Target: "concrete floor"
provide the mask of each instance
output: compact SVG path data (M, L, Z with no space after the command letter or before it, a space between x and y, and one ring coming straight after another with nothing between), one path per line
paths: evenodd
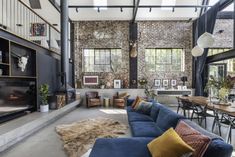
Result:
M127 118L126 114L122 114L126 111L124 110L116 109L112 110L108 109L103 109L109 113L106 113L99 110L104 108L94 108L88 109L81 107L80 107L48 126L21 142L16 145L15 146L0 154L1 157L35 157L67 157L63 149L62 142L60 139L59 135L55 132L55 127L60 124L65 124L74 122L89 118L95 118L100 117L111 118L119 121L127 125ZM126 136L130 136L130 131L128 130ZM110 113L114 111L118 111L115 113ZM118 113L121 111L122 113Z
M89 118L93 118L102 117L111 118L119 121L127 125L127 117L124 110L117 109L93 108L89 109L82 107L80 107L63 117L59 119L55 122L36 133L31 136L8 150L0 154L1 157L17 157L21 156L26 157L67 157L63 149L62 142L59 137L55 131L55 127L60 124L65 124L74 122ZM212 124L212 120L208 119L208 128L206 129L210 130ZM223 136L224 138L227 132L227 128L223 126ZM232 143L235 148L235 138L233 135ZM126 136L130 136L130 131L129 129ZM175 108L171 109L175 110ZM233 133L235 133L234 130ZM235 153L234 156L235 157Z

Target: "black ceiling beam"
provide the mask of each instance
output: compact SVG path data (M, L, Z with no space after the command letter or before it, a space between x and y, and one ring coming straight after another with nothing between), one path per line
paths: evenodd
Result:
M133 0L133 5L134 7L136 4L136 0ZM133 7L133 18L134 16L135 8Z
M134 12L132 22L135 23L136 17L138 11L140 0L137 0L137 2L134 8Z
M201 8L199 16L200 15L201 17L202 14L206 12L207 8ZM209 4L209 0L203 0L202 3L202 5L208 5Z
M232 14L235 14L231 11L221 11L223 12L218 12L217 17L217 19L233 19L234 15Z
M209 8L213 6L205 5L139 5L138 8ZM69 8L133 8L137 7L133 5L114 5L102 6L86 5L70 5Z
M232 49L223 53L218 54L210 56L208 56L206 62L207 64L223 60L232 59L230 58L235 58L235 49Z
M232 3L235 1L233 0L220 0L220 8L219 9L220 11L224 9Z

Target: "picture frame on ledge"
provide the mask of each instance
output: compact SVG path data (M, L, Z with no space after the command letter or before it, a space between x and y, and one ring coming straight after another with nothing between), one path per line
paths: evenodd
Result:
M83 76L83 85L98 85L99 81L98 80L98 76Z
M171 81L171 87L175 87L177 84L177 80L173 79Z
M161 80L159 79L154 79L154 86L159 88L160 86L161 88Z
M162 82L163 86L164 87L168 87L169 85L169 80L165 79L164 78Z
M115 79L114 82L114 89L120 89L121 87L121 80L119 80Z

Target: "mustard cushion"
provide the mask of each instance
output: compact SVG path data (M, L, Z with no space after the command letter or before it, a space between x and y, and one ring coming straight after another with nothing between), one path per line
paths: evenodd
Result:
M132 104L132 106L131 104L132 108L136 108L134 107L141 101L143 100L138 96L137 96L135 100Z
M171 128L169 129L159 137L150 142L147 146L152 155L152 157L180 157L183 155L194 151L194 149L183 141L180 137L174 130L175 129Z

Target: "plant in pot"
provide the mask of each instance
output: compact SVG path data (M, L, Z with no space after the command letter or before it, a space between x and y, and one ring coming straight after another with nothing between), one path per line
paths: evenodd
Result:
M39 92L41 99L40 112L48 112L49 110L48 100L49 90L49 85L47 84L42 84L39 88Z

